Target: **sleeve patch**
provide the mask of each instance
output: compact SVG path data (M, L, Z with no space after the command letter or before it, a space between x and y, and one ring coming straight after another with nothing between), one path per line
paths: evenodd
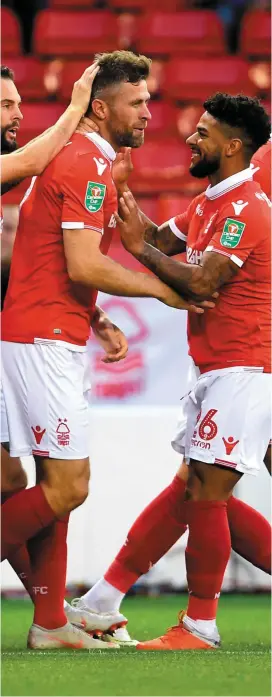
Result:
M98 212L102 207L106 192L106 185L100 183L88 181L86 189L85 200L85 205L86 209L92 213L94 212Z
M220 242L223 246L229 248L233 248L237 247L241 239L244 230L246 226L246 224L240 221L231 218L227 218L225 222L221 237Z

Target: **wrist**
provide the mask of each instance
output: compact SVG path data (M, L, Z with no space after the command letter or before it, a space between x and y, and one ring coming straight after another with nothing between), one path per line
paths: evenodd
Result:
M115 183L115 185L117 190L118 198L120 198L125 192L129 192L130 190L127 183L125 182L123 183L119 183L121 184Z
M85 109L82 105L71 102L67 108L66 112L70 113L69 114L74 116L78 118L78 122L84 115L85 113Z

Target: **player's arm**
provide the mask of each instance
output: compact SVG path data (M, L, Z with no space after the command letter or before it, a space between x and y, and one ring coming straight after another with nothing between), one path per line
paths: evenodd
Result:
M68 273L72 282L81 284L95 288L100 291L118 296L135 297L153 297L168 305L181 309L188 309L198 313L204 312L201 308L195 306L183 299L157 278L140 272L135 272L127 269L101 253L100 249L101 233L96 230L87 228L75 229L63 229L64 248Z
M177 292L197 298L206 298L210 296L235 275L252 249L252 225L248 224L247 234L241 239L246 226L244 222L226 218L219 221L218 228L209 246L203 256L202 265L185 264L169 258L145 242L143 230L135 202L131 194L125 193L120 202L123 218L123 222L118 215L117 217L122 239L125 246L142 264L148 268L166 283L173 287ZM237 222L238 226L238 236L242 236L238 242L240 256L231 253L232 242L230 242L232 226Z
M70 104L55 125L22 148L15 152L1 156L1 184L15 185L24 178L30 176L39 175L49 163L60 151L74 132L82 116L85 112L88 106L93 80L99 69L95 63L85 71L80 79L75 83ZM1 193L4 193L9 189L5 188Z

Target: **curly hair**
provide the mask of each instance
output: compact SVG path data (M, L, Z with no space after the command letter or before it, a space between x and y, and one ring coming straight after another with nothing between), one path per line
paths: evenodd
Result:
M13 70L7 67L8 66L1 65L1 78L5 79L9 79L13 81L14 81L14 74Z
M218 92L206 100L203 105L207 112L223 125L229 127L229 130L238 129L245 148L254 153L257 149L268 141L271 130L271 124L269 116L266 111L257 98L253 98L240 94L233 96L229 94Z
M92 101L96 98L99 98L107 87L118 85L123 82L129 82L136 85L140 80L145 80L149 74L152 61L143 55L137 55L130 51L122 50L117 50L110 53L95 54L95 59L100 67L99 71L94 80L88 112L90 110Z

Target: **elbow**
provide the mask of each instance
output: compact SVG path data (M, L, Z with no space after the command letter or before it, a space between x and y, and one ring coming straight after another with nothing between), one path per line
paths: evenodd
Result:
M85 276L82 269L77 265L75 264L68 264L67 267L68 275L70 280L74 283L84 283L84 280Z
M189 290L192 295L202 300L206 299L212 295L216 289L214 282L213 284L211 278L206 278L202 276L197 279L193 279L190 285Z

